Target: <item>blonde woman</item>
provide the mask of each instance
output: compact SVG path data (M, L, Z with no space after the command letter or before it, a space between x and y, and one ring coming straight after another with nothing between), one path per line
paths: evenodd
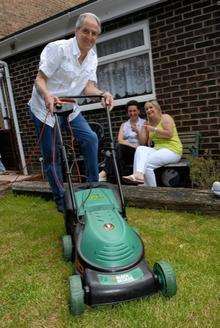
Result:
M140 146L136 149L134 159L133 174L129 176L124 176L123 178L126 182L141 183L146 186L157 187L154 170L169 163L177 163L181 159L182 151L182 144L179 138L174 120L170 115L162 113L159 103L155 100L152 100L145 103L145 108L148 119L144 126L147 136L149 133L148 146ZM155 147L149 147L153 143Z

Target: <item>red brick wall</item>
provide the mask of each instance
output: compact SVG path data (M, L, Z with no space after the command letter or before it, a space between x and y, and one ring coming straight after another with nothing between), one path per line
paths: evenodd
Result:
M105 25L104 30L110 30L121 26L125 26L142 19L149 18L156 90L157 97L162 106L163 110L170 114L174 117L179 131L202 131L202 153L208 148L213 157L220 158L220 119L219 96L219 49L218 45L219 39L217 32L219 26L217 22L217 8L215 0L175 0L166 2L149 9L125 17ZM29 98L37 68L41 47L24 54L8 59L13 85L15 98L25 151L26 154L30 152L36 140L32 124L29 118L25 105ZM114 133L116 134L121 123L126 117L124 107L119 107L112 112ZM91 120L98 120L106 127L106 120L103 111L91 111L85 115ZM33 160L34 167L39 163L36 156Z
M170 113L174 118L178 125L179 131L201 131L203 137L202 150L209 149L213 156L220 156L220 136L219 77L220 70L219 51L219 27L217 18L219 7L216 0L189 1L188 0L178 1L173 1L165 6L158 7L152 14L159 13L152 17L151 30L151 37L153 53L154 71L156 87L157 97L164 106L165 111Z
M51 16L82 3L86 2L86 0L62 0L64 1L56 0L27 0L0 0L0 39L4 37L28 26L45 19Z

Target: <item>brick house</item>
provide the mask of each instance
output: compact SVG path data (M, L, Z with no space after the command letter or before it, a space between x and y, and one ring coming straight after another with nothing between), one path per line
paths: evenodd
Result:
M27 6L27 1L23 0L16 1L14 0L4 0L0 2L0 40L4 42L4 40L15 35L15 39L18 30L19 34L25 31L31 25L49 17L79 4L87 2L86 0L49 0L46 2L42 0L34 1L36 0L30 0ZM4 87L1 84L0 89L0 154L2 154L3 160L7 168L12 170L21 169L22 166L25 167L25 158L22 143L20 136L19 125L17 118L15 118L10 107L3 98ZM2 81L2 73L0 67L0 84ZM8 107L8 112L1 109ZM25 174L27 170L24 167L23 171ZM11 119L7 119L10 115ZM15 112L16 114L16 107Z
M0 39L12 34L33 24L43 20L49 17L72 7L77 5L81 3L85 3L87 0L66 0L62 1L58 0L46 0L48 1L40 0L29 0L27 5L27 0L19 0L19 2L16 0L2 0L0 3Z
M148 99L157 98L165 112L172 115L180 132L189 131L200 131L202 135L201 154L208 148L212 157L220 159L220 119L219 96L219 45L218 28L219 1L211 0L176 0L170 1L148 0L140 0L134 1L128 0L114 1L100 0L98 1L88 1L27 28L23 31L19 31L0 40L0 60L7 62L10 72L17 114L26 161L36 142L34 128L27 112L26 105L30 97L32 87L38 68L39 56L44 46L50 41L71 36L73 26L79 14L83 12L93 12L99 16L103 23L102 34L97 43L97 51L99 60L98 75L99 82L103 89L110 89L115 96L115 108L112 112L113 130L116 134L121 123L126 117L124 106L129 99L137 99L142 105ZM81 105L85 116L92 121L98 121L106 128L105 112L97 103ZM28 162L28 170L33 172L39 170L39 150L37 149Z

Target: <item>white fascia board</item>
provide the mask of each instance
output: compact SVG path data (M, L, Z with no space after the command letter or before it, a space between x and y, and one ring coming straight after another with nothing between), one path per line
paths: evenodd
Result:
M27 30L19 32L12 36L2 40L0 40L0 59L4 59L27 50L31 49L46 43L63 37L72 33L77 17L84 12L91 12L95 14L100 18L102 22L108 21L147 7L155 5L166 0L102 0L98 0L89 4L88 4L64 14L60 16L42 23Z
M116 107L125 105L125 104L131 100L134 100L140 103L148 101L154 99L156 99L156 94L154 90L151 95L143 95L131 97L119 99L114 99L114 106L113 110L117 110ZM91 103L91 104L80 106L82 112L85 111L93 110L98 109L102 109L104 108L101 103Z

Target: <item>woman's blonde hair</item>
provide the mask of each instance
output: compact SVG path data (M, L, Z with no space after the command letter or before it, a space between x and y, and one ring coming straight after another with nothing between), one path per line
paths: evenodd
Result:
M147 105L150 104L151 104L155 107L160 111L161 114L162 112L161 108L157 100L150 100L146 102L144 106L145 110L146 110Z

